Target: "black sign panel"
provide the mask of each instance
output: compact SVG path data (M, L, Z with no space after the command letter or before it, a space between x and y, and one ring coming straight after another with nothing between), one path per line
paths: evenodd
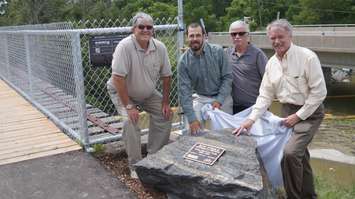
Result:
M209 165L213 165L225 151L223 148L206 144L202 143L196 143L188 152L184 154L184 158L187 159L205 164Z
M101 66L111 66L112 59L112 55L117 45L123 38L127 37L130 33L120 33L122 34L118 34L104 35L94 36L89 39L89 46L90 50L89 51L90 63L94 66L96 67Z

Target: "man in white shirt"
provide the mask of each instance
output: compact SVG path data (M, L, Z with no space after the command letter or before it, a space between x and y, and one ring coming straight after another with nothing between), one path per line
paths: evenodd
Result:
M310 50L293 44L292 41L292 26L287 20L281 19L273 22L267 26L267 34L275 51L275 55L271 57L266 66L266 70L259 91L259 95L251 113L248 117L234 132L237 136L245 131L249 131L253 124L267 109L271 104L275 97L279 100L282 105L282 116L285 117L282 124L288 127L293 127L293 132L288 142L285 147L281 164L282 171L285 190L287 194L287 198L303 199L310 198L317 198L314 188L313 181L313 176L309 161L310 157L307 147L318 129L323 119L324 115L323 107L322 103L326 96L327 92L324 78L320 62L316 54Z

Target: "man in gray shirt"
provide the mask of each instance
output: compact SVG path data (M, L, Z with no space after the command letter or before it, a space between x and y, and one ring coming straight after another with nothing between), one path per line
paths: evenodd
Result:
M229 32L234 46L226 49L226 52L229 57L229 61L232 69L233 79L232 89L233 105L233 114L237 113L255 104L256 99L259 94L259 89L265 69L266 64L268 59L261 49L257 48L253 44L249 43L249 29L247 24L243 21L235 21L230 25Z
M163 43L153 38L153 20L151 16L145 13L139 12L133 18L132 34L119 42L113 55L112 66L112 75L107 84L108 91L113 102L118 112L123 118L123 137L131 171L131 177L135 178L137 177L131 165L137 162L142 158L141 150L140 129L138 125L139 115L138 105L145 111L150 114L150 121L147 150L149 154L156 152L168 143L171 127L171 112L169 102L170 81L172 73L167 50ZM163 87L163 95L155 89L158 79L161 78Z
M229 66L227 57L222 48L222 47L204 42L205 35L200 25L196 23L188 25L187 33L187 37L190 48L180 57L178 64L178 90L180 103L190 128L191 134L197 134L203 127L200 110L204 104L212 104L212 108L219 108L230 113L229 107L225 106L226 97L230 97L232 78L231 71ZM195 97L193 100L193 94L195 92Z

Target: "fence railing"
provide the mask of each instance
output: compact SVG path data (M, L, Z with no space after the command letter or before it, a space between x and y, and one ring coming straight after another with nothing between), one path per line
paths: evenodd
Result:
M129 20L103 20L101 21L80 21L56 26L51 23L46 31L45 25L37 25L25 27L18 27L0 28L0 76L9 84L47 115L67 133L85 146L118 140L122 137L120 129L122 126L120 118L115 116L115 109L106 91L106 83L111 74L111 66L94 67L90 64L89 53L89 38L96 35L118 34L130 32ZM178 41L178 33L181 38L176 19L155 20L155 37L166 44L173 71L171 91L171 106L178 106L177 93L176 63L183 43ZM143 117L141 126L146 126L148 117ZM178 117L175 122L180 122Z

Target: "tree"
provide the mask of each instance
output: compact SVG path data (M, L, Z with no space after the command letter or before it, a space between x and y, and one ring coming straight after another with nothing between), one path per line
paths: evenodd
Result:
M294 15L293 18L294 23L299 24L328 24L349 23L354 23L355 13L355 0L340 0L336 1L332 0L299 0L300 4L301 10L298 14Z
M222 20L224 25L223 30L228 30L230 23L231 23L236 20L242 20L244 16L245 17L251 17L253 21L253 28L256 26L254 25L259 23L255 20L257 20L259 15L258 14L258 2L254 0L233 0L228 8L226 8L226 15L222 17Z

